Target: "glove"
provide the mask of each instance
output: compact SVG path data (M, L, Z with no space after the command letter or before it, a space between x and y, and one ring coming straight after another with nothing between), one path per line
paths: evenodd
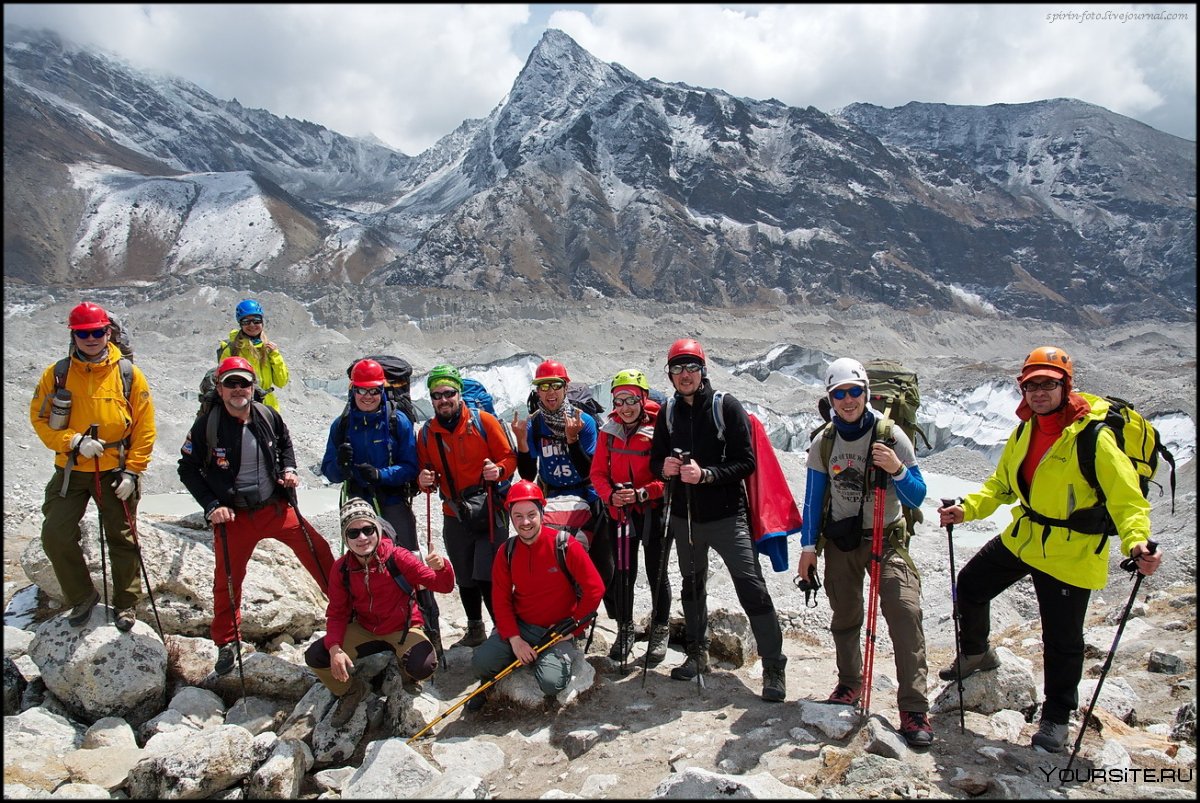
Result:
M104 450L104 444L101 442L89 436L78 433L72 438L70 445L71 449L77 449L80 456L84 458L95 458L100 456Z
M353 461L353 446L348 443L344 443L338 446L338 464L344 471L349 472Z
M354 465L358 470L366 482L373 484L378 484L380 477L380 470L370 464L364 463Z
M128 500L136 491L139 476L136 472L126 471L120 471L112 486L115 490L116 496L122 501Z

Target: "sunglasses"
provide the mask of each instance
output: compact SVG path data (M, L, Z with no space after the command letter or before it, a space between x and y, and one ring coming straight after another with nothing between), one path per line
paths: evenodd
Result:
M350 528L346 529L345 533L347 540L353 540L362 537L370 537L376 535L379 529L374 525L369 524L358 528Z
M232 389L235 388L242 389L251 387L253 383L242 378L238 377L232 377L221 381L222 386Z
M623 395L617 397L613 397L613 404L614 408L626 406L632 406L640 403L641 399L637 396Z
M553 390L560 390L565 387L565 383L561 380L549 380L535 383L535 387L538 391L543 392Z
M364 396L378 396L382 394L382 389L377 387L355 387L354 391L357 395Z
M1061 386L1062 380L1046 380L1041 382L1033 381L1024 382L1021 386L1022 391L1029 393L1039 391L1049 392Z
M688 363L686 364L678 364L669 366L668 370L670 374L674 376L682 373L685 371L689 373L696 373L702 370L703 366L698 363Z
M458 395L459 391L454 389L448 389L444 391L434 392L430 392L431 399L435 401L442 400L451 399Z
M242 325L263 325L263 318L243 318L241 322Z
M856 399L862 396L865 391L863 387L855 385L849 388L839 388L830 392L832 398L839 401L845 399L848 395L852 398Z
M98 328L100 329L88 330L76 330L72 333L80 339L90 339L88 338L100 339L108 334L108 328Z

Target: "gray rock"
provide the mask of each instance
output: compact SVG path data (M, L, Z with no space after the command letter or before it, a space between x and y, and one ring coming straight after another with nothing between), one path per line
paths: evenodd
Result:
M650 799L690 799L725 798L762 799L812 799L810 794L786 785L764 772L749 776L735 776L716 773L697 767L690 767L682 772L664 779L651 795Z
M343 785L342 794L343 799L360 798L376 798L399 799L418 796L417 792L443 775L418 753L398 738L371 742L368 746L361 765Z
M252 736L245 728L230 724L185 735L171 749L148 754L129 773L129 793L131 798L166 799L202 798L216 794L244 780L253 771Z
M493 742L474 738L460 737L436 741L432 744L431 753L434 761L448 774L462 773L477 776L485 779L505 768L506 757L502 749Z
M1151 652L1147 664L1147 671L1164 674L1182 674L1186 669L1186 660L1179 655L1155 650Z
M1173 740L1196 743L1196 726L1197 722L1196 709L1196 701L1192 700L1176 709L1174 718L1171 728L1170 736Z
M15 716L5 717L3 734L5 795L9 784L21 784L33 789L51 792L60 785L70 780L70 774L62 758L68 751L75 750L81 741L81 736L68 720L39 708L32 708Z
M1128 724L1136 725L1136 710L1141 698L1123 677L1114 677L1110 674L1104 681L1096 702L1097 708L1102 708ZM1080 683L1078 689L1080 703L1079 710L1081 715L1087 708L1095 692L1098 679L1084 678Z
M903 760L909 753L906 741L885 721L876 715L871 717L867 724L866 732L867 740L864 748L866 752L891 759Z
M800 699L797 703L801 720L804 724L816 727L828 737L834 739L845 739L861 725L861 718L856 708L849 706L820 703Z
M85 732L81 745L81 749L90 749L104 747L119 747L129 749L138 749L138 744L132 728L129 724L122 719L114 717L106 717L97 721Z
M288 739L276 744L267 760L254 771L247 784L246 795L247 799L270 799L285 800L298 798L301 791L305 768L305 762L303 752L298 744Z
M9 656L5 655L3 661L3 715L7 717L18 714L21 709L21 701L28 684L15 663Z
M35 635L32 631L4 624L3 641L3 653L5 657L15 659L26 654Z
M993 776L992 787L998 799L1020 800L1037 799L1064 799L1065 795L1052 789L1047 788L1035 782L1029 778L1007 774L998 774Z
M1006 647L997 647L996 652L1002 662L997 669L973 674L963 681L963 704L966 709L988 714L1004 710L1014 710L1027 714L1032 712L1037 705L1040 682L1035 682L1031 661L1018 656ZM932 713L957 712L958 705L957 681L951 681L943 687L931 706Z

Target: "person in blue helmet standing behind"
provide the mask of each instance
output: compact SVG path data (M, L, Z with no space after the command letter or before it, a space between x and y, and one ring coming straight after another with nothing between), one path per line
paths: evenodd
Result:
M258 301L246 298L236 306L235 315L239 328L231 331L227 340L220 341L217 351L217 364L231 356L239 356L247 360L255 370L258 382L265 394L263 402L278 412L279 406L275 390L288 384L289 371L276 344L265 336L265 317L262 307Z
M346 498L358 497L370 502L395 531L397 544L413 552L418 551L415 517L411 506L418 470L414 427L406 414L389 403L384 391L385 375L380 363L371 359L361 359L352 366L350 380L350 397L347 410L332 422L321 467L322 474L332 483L346 483Z

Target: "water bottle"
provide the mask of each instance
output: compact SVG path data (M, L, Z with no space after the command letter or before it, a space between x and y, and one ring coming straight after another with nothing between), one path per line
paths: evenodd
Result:
M49 420L49 427L54 430L64 430L68 426L72 402L71 392L65 388L59 388L52 397Z

